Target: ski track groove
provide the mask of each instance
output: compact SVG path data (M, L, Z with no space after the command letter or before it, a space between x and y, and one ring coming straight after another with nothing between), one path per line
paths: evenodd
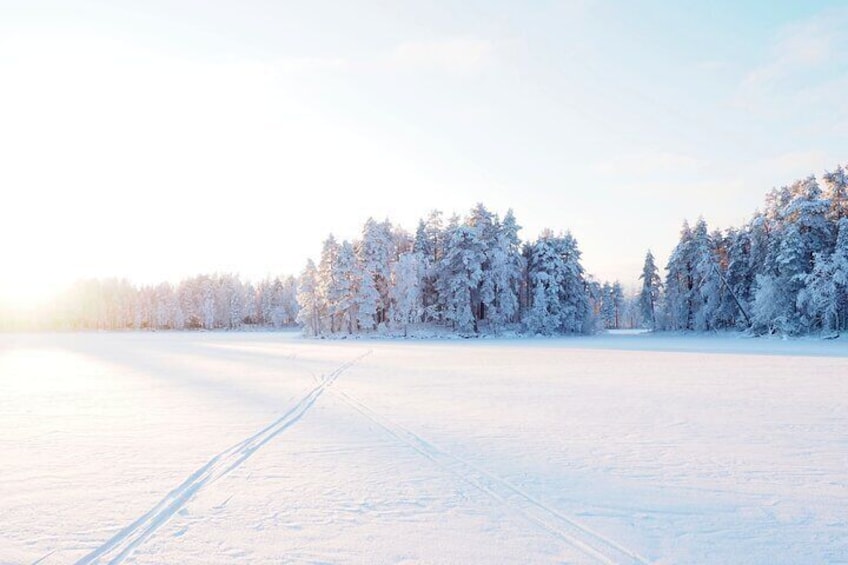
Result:
M243 463L255 452L275 437L298 422L325 391L333 384L340 374L371 353L371 349L343 364L322 378L315 378L317 384L306 393L295 405L279 418L253 435L212 457L206 464L199 468L146 513L120 531L100 546L76 562L76 565L88 565L98 563L118 564L131 555L134 549L149 538L172 517L204 487L229 474Z
M442 450L408 429L386 417L379 415L365 403L348 393L340 390L331 390L330 393L391 435L431 461L437 466L475 487L502 505L520 512L523 516L544 530L599 562L613 564L633 563L647 565L650 560L564 515L501 478L494 475L457 456Z

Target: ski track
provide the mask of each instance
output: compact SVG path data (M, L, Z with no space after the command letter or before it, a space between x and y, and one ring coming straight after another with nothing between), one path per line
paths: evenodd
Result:
M204 487L227 475L242 464L255 452L275 437L298 422L318 399L335 381L341 373L371 353L371 350L343 364L327 375L316 379L317 385L312 388L289 410L279 418L258 432L216 455L193 473L181 484L169 493L151 509L96 549L77 561L77 565L86 565L98 563L118 564L130 556L134 549L149 538L199 492Z
M395 422L374 412L369 406L349 393L339 390L331 390L330 394L338 398L396 439L410 447L431 461L437 466L478 489L499 503L518 512L534 524L600 563L619 564L649 564L650 560L564 515L501 478L490 473L457 456L444 451L425 439Z

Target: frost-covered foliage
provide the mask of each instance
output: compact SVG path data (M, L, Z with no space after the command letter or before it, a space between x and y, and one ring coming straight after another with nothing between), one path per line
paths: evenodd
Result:
M307 333L343 333L369 331L385 327L406 333L411 324L436 324L444 326L459 334L499 333L508 328L548 334L591 331L595 324L576 241L570 234L556 236L547 231L538 241L523 246L518 236L519 226L511 210L502 217L478 203L464 219L454 215L445 224L441 212L435 211L420 221L413 236L387 221L366 220L360 241L338 243L332 237L325 243L317 273L318 323L304 324ZM347 245L356 250L353 265L343 252ZM312 298L304 293L301 308L307 310ZM352 273L348 285L346 273Z
M639 295L639 312L646 326L651 329L656 329L658 326L657 311L659 308L662 289L662 283L654 257L649 249L646 255L642 273L640 276L642 283Z
M669 259L665 284L665 328L676 330L709 330L727 328L751 328L757 331L791 334L848 329L848 297L846 285L848 274L848 186L845 170L841 166L822 175L823 189L813 175L767 194L764 212L758 212L741 228L708 234L705 222L701 218L693 231L685 222L678 243Z
M390 318L392 323L407 330L409 324L414 323L420 319L423 314L422 295L422 275L424 264L421 254L414 252L408 252L401 255L398 260L393 264L390 291Z
M299 279L298 284L297 298L300 308L297 319L308 335L318 335L321 330L321 320L325 311L325 307L319 292L318 281L318 271L313 261L310 258Z
M580 260L580 254L576 242L569 232L556 236L550 231L545 231L535 243L529 245L525 254L528 262L529 307L523 321L531 332L546 334L561 333L576 333L586 331L592 322L589 295Z

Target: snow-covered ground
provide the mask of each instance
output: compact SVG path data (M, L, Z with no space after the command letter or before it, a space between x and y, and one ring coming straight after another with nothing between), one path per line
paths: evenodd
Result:
M632 335L556 339L420 341L314 341L278 333L128 333L116 334L0 335L0 563L225 563L229 562L488 563L608 562L613 563L848 563L848 342Z

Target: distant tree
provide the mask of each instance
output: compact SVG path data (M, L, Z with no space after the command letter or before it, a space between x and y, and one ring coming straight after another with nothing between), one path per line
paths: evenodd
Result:
M320 334L322 330L322 321L324 306L319 286L319 273L314 263L311 259L307 261L306 266L299 279L297 299L300 306L298 314L298 320L303 326L305 332L309 335L316 336Z
M333 321L331 325L331 331L345 331L352 334L356 328L357 312L356 296L361 274L358 268L357 258L353 247L348 241L344 241L339 248L332 266L331 282L327 290L327 298L330 316Z
M406 337L408 333L408 326L420 320L423 313L422 292L422 275L424 263L423 257L416 252L402 254L399 259L393 266L391 278L391 300L390 317L394 327L402 328Z
M391 265L396 258L392 225L387 221L378 223L369 217L364 226L362 232L362 238L358 244L357 253L362 269L362 278L371 277L379 298L377 302L376 321L378 325L386 321L389 304Z
M485 259L484 247L478 236L478 231L468 225L455 226L451 231L451 237L446 249L446 253L441 262L438 283L438 290L443 302L445 320L456 330L461 333L469 333L478 331L474 310L475 294L483 276L482 266Z
M693 328L694 316L694 266L695 262L694 237L688 222L684 221L679 240L670 257L666 268L667 274L665 283L667 318L669 329L676 330L684 330Z
M657 321L656 310L659 303L662 286L662 282L656 266L653 254L649 250L646 255L642 273L639 278L642 282L641 291L639 295L639 302L642 315L648 326L652 329L657 329Z
M825 172L823 179L825 184L824 197L829 202L828 219L832 224L838 224L844 218L848 217L848 175L842 166L838 166L831 172Z
M589 330L591 323L591 313L586 283L580 263L580 254L576 242L570 233L557 236L547 229L532 246L529 252L528 271L529 275L531 303L523 321L531 333L581 333Z
M604 282L601 288L601 317L604 329L611 329L616 327L616 309L612 285L608 282Z
M333 301L336 296L336 277L338 257L341 247L334 236L330 234L323 244L317 273L318 293L320 297L322 320L322 324L329 332L333 333L337 331L338 317L334 308Z
M508 210L502 222L495 220L494 236L487 252L487 264L488 272L484 274L484 291L480 294L489 297L487 319L493 331L497 333L508 323L516 321L519 310L519 287L521 282L523 267L523 261L521 253L521 243L517 233L520 229L516 221L512 210Z

